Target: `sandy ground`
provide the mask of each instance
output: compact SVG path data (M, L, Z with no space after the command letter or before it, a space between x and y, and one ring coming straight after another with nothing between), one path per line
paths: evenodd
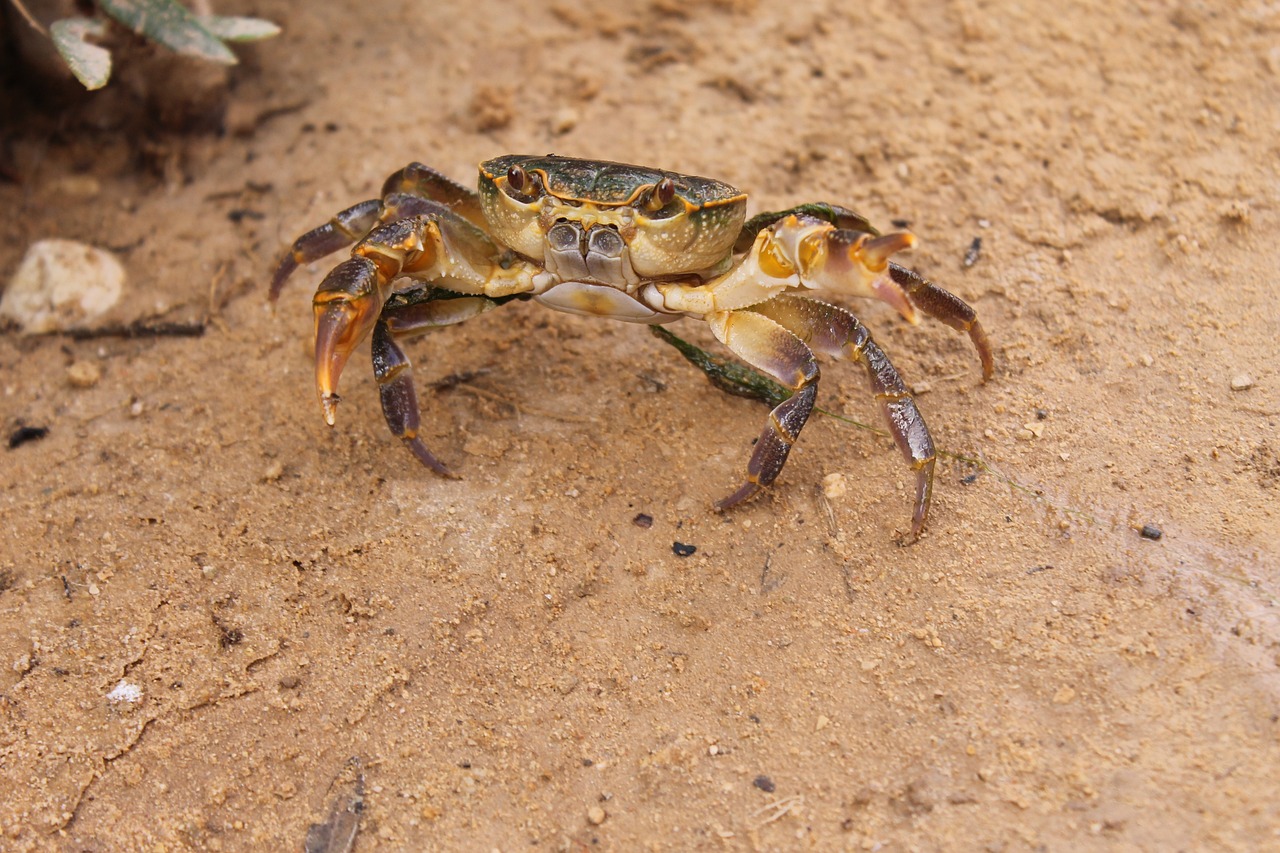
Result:
M241 52L230 134L190 139L69 130L45 118L3 128L10 182L0 183L0 270L9 273L33 239L64 235L117 249L133 286L116 320L208 321L205 336L136 339L0 336L0 425L48 427L48 436L0 452L0 847L6 850L297 849L334 806L360 812L357 850L1258 849L1280 846L1280 522L1280 294L1280 7L1257 0L1026 3L1004 0L642 2L629 9L568 2L330 3L317 10L269 0L247 8L286 27L280 39ZM470 183L477 162L504 152L558 153L644 163L723 179L752 193L754 211L821 199L853 206L881 224L905 219L922 240L908 263L974 304L997 349L997 377L984 385L968 339L933 321L911 328L883 305L854 304L914 389L944 456L928 535L906 548L912 478L887 438L817 416L770 495L724 516L710 509L737 481L766 410L718 391L645 329L514 305L412 344L421 386L461 371L485 371L471 383L422 395L427 440L464 478L447 482L422 469L385 430L364 354L352 362L338 428L324 426L310 385L310 294L329 263L299 271L273 314L264 300L269 269L293 236L376 191L386 174L416 158ZM858 367L829 365L818 405L870 424L879 420ZM138 702L107 699L122 681L141 690ZM822 483L836 473L848 490L828 498ZM675 330L706 344L710 335L685 323Z

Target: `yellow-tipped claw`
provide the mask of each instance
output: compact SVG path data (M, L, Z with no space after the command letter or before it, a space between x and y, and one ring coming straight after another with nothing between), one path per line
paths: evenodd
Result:
M337 389L340 376L351 354L372 330L381 308L376 267L366 259L353 258L336 268L320 287L313 300L315 316L315 362L317 391L326 421L331 427L336 421L336 410L339 399Z
M900 285L890 278L883 276L876 279L871 286L875 296L895 309L909 323L916 326L919 322L919 318L915 308Z
M868 239L859 246L859 255L865 267L874 272L883 272L887 267L889 259L898 252L911 248L915 245L916 239L914 235L908 232L895 232Z
M342 300L333 300L326 304L316 303L315 308L315 361L317 393L322 406L325 420L332 427L336 422L336 409L340 398L337 392L338 382L343 369L358 341L351 333L354 327L352 305Z

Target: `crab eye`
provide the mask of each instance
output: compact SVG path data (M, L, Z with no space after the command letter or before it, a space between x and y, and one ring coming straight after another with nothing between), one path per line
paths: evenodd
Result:
M664 178L657 184L654 194L660 203L664 207L672 201L675 195L675 186L673 181L669 178Z
M646 211L655 212L662 210L674 199L676 190L674 182L669 178L663 178L651 190L644 204Z
M508 186L517 193L522 192L528 180L528 176L524 169L518 165L512 165L507 172L507 176Z
M506 195L523 204L531 204L543 194L543 185L539 172L530 172L517 164L510 166L506 174L506 184L502 187Z

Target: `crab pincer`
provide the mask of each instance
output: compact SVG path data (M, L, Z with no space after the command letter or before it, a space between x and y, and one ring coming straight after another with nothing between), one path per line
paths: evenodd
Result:
M336 266L323 281L313 299L315 322L315 366L317 391L326 422L332 427L336 421L336 407L340 398L337 392L340 375L352 352L371 332L378 319L385 297L379 284L376 265L365 257L353 257Z

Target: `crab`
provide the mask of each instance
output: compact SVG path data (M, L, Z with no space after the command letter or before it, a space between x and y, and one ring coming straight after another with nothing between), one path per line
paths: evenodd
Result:
M820 372L815 353L862 362L897 445L917 477L910 540L918 538L929 516L936 455L934 443L908 387L864 325L848 310L807 296L810 291L880 299L915 325L917 309L970 336L986 380L994 374L991 344L970 305L890 258L916 242L909 232L880 233L865 217L843 207L821 201L746 218L747 196L722 181L641 166L557 156L505 155L480 163L477 192L420 163L412 163L388 177L378 198L360 202L296 239L275 270L269 296L273 303L296 268L352 244L351 256L329 271L314 294L316 387L326 422L335 425L340 375L354 349L371 335L373 367L387 424L424 466L447 478L454 475L423 443L411 365L402 343L436 328L462 322L512 300L532 300L559 311L645 324L664 324L683 318L703 320L728 351L786 388L790 394L773 409L750 458L742 485L715 505L722 511L751 498L777 478L814 407Z

